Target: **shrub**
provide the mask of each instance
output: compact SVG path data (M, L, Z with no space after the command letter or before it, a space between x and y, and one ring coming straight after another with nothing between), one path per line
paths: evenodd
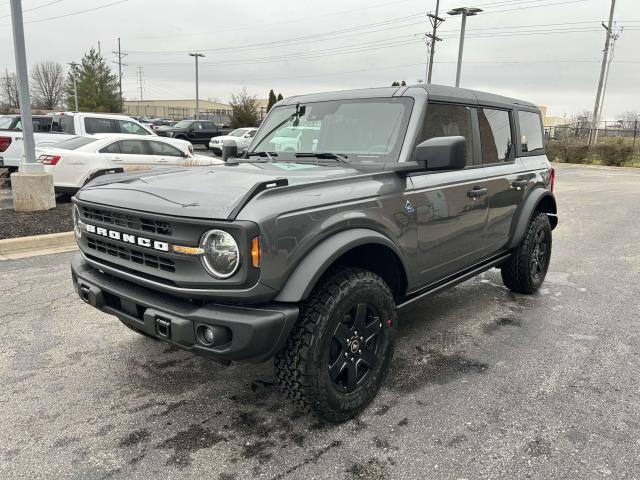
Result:
M603 165L614 166L620 166L623 164L632 160L634 152L631 146L618 143L605 143L596 145L593 150L594 155L598 158Z
M581 164L585 163L589 163L588 159L589 155L589 150L588 145L574 144L568 144L563 146L563 157L565 162Z

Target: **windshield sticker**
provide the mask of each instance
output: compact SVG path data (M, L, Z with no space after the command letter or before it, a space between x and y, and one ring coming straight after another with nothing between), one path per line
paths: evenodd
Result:
M319 166L314 165L298 163L280 162L275 162L271 165L273 165L284 170L298 170L305 169L316 168Z

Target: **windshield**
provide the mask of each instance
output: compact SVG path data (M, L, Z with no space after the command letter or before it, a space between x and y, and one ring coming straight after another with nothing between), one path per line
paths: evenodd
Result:
M6 129L10 128L11 124L15 117L7 116L1 116L0 119L0 129Z
M74 150L81 147L93 142L97 140L96 138L86 137L77 136L63 141L55 144L54 147L57 149Z
M344 155L353 161L365 161L376 162L397 160L413 103L412 99L407 97L383 98L340 100L275 107L262 125L250 151L255 152L265 151L279 153L279 159L294 158L297 153L334 153Z
M239 129L237 129L228 134L230 136L236 137L240 137L244 135L247 131L247 129L241 128Z
M173 129L174 128L188 128L193 122L194 121L188 120L183 120L174 125Z

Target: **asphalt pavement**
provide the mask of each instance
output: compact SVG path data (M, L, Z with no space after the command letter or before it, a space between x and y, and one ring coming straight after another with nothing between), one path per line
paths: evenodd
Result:
M389 376L377 399L359 418L335 427L296 411L275 384L272 364L221 366L130 332L114 318L96 311L79 301L70 281L68 253L0 263L0 478L100 478L325 479L640 478L640 170L559 167L556 190L561 223L554 233L553 255L547 280L539 293L531 296L515 295L504 288L496 269L431 299L423 301L401 315L399 343Z

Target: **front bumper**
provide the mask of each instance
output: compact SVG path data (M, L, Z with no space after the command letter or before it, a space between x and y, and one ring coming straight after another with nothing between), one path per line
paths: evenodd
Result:
M260 362L272 357L284 344L298 316L298 306L289 304L270 304L259 306L239 306L212 304L204 304L170 296L103 273L89 265L78 253L72 259L71 268L74 287L82 300L103 312L114 315L128 325L151 336L202 356L221 361L242 360ZM196 330L202 325L215 327L217 331L225 331L228 336L221 335L225 343L208 347L199 343L196 337Z

